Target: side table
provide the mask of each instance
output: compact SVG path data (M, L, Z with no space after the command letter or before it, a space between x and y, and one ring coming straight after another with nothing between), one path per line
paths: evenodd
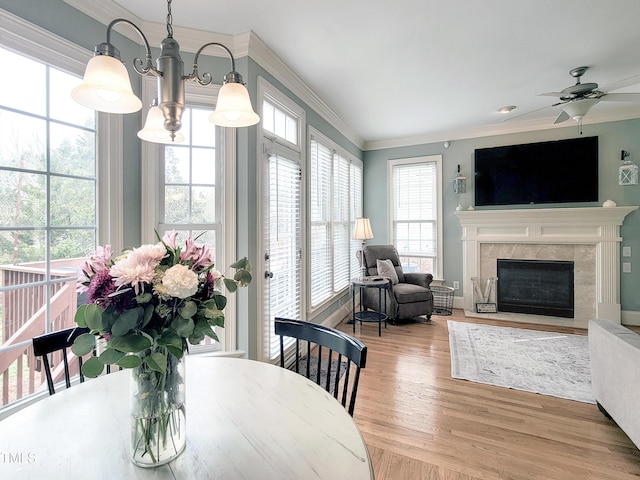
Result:
M354 334L357 321L364 322L377 322L379 336L381 336L381 326L383 322L386 330L388 317L386 314L387 306L387 299L386 290L390 290L390 281L382 277L365 277L365 279L352 279L352 298L353 330ZM363 290L368 288L374 288L378 289L379 302L378 311L364 311L362 305ZM355 301L357 288L359 290L360 298L360 311L356 311ZM382 298L384 295L384 310L382 306Z

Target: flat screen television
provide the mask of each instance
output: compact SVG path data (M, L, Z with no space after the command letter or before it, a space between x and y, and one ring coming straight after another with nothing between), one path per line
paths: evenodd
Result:
M475 205L481 206L556 203L598 202L598 136L563 140L475 149L474 169Z

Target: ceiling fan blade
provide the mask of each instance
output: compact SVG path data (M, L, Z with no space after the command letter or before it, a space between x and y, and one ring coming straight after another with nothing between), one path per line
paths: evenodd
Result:
M600 91L607 92L634 85L640 83L640 74L618 81L603 87L599 88Z
M562 123L570 118L568 114L563 110L562 110L554 122L554 124Z
M548 108L552 108L566 103L568 102L562 101L560 102L559 102L536 109L528 111L524 113L507 118L503 120L502 119L502 123L516 119L536 112L547 109Z
M599 98L600 100L605 101L610 101L631 102L640 102L640 93L608 93Z
M567 95L561 92L547 92L543 93L538 93L537 96L548 96L561 97L565 95Z

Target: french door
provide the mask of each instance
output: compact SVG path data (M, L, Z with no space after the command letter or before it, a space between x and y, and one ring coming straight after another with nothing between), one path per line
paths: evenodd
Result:
M265 190L267 197L263 205L264 279L263 286L263 355L265 360L273 360L279 356L279 338L274 335L274 317L281 317L297 319L302 318L302 283L301 279L302 231L302 208L301 203L302 173L299 161L291 159L281 153L266 153L267 184Z

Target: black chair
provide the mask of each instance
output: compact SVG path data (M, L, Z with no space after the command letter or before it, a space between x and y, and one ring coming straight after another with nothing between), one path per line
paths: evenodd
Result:
M367 352L367 347L357 339L343 332L324 326L304 321L281 318L275 318L275 334L280 336L280 366L285 368L285 355L284 336L295 338L295 359L292 363L292 370L295 363L295 372L303 375L318 384L331 394L347 409L346 401L349 397L348 413L353 416L361 368L365 368ZM311 369L312 359L317 362L316 375ZM301 352L300 341L306 342L306 349ZM325 374L321 374L323 361L327 366ZM337 366L334 370L334 353L337 354ZM343 382L341 395L339 399L339 383ZM323 348L328 349L328 355L323 355ZM316 356L312 358L312 351L316 351ZM306 356L306 360L301 361L301 357ZM353 369L355 367L354 375L350 376ZM301 371L300 366L306 364ZM342 372L345 379L341 380Z
M33 338L32 343L35 357L41 357L44 367L50 396L55 393L55 391L49 359L49 354L60 351L64 364L64 374L67 389L71 387L69 364L67 354L67 349L70 348L76 338L82 334L90 332L89 328L72 327L67 329L46 334ZM81 371L82 363L82 358L78 358L80 383L85 381Z

